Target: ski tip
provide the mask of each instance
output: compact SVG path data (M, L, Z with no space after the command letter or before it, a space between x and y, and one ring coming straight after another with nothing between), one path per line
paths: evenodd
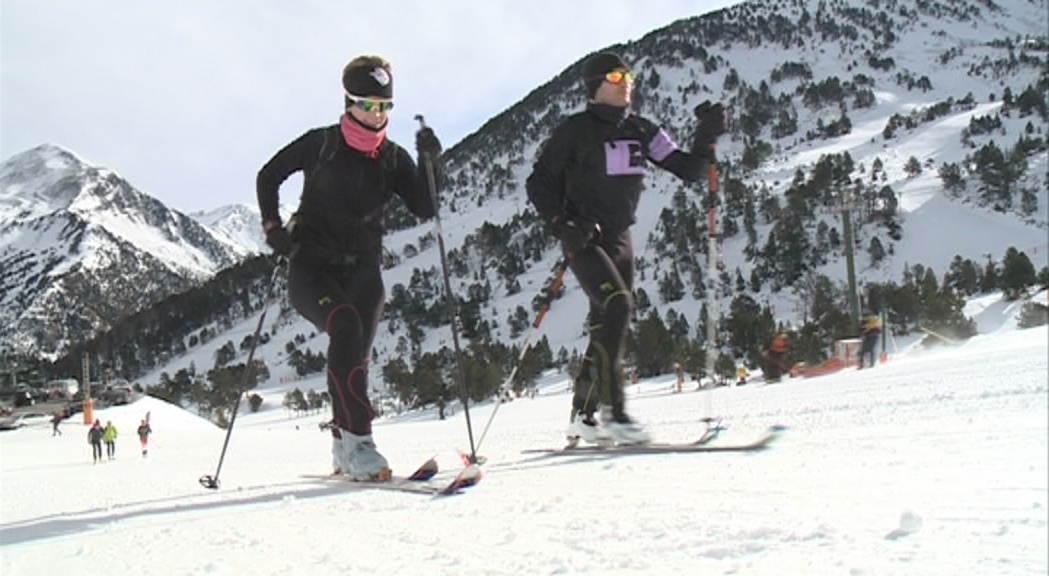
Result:
M431 457L407 478L410 480L417 481L422 481L430 479L439 472L439 467L435 458Z
M478 483L483 475L480 467L476 464L470 464L464 468L448 486L438 492L437 495L446 496L456 494L467 488L474 486Z
M466 480L470 480L472 485L477 482L479 482L483 474L482 470L478 464L473 464L466 467L459 475Z
M486 461L485 457L476 455L472 455L460 449L456 449L460 457L461 461L464 466L470 466L476 464L483 465Z

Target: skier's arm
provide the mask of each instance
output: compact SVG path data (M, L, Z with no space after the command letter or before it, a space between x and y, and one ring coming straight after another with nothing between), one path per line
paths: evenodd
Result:
M263 223L274 222L281 223L279 211L279 187L292 174L313 165L318 159L324 135L322 130L311 130L285 146L272 157L258 172L256 183L257 198Z
M690 152L686 152L680 149L677 144L665 129L644 118L634 116L633 120L638 123L641 132L647 140L647 148L648 158L658 166L674 174L683 180L690 183L698 181L706 171L712 152L709 146L703 146Z
M654 162L688 182L698 181L707 170L710 162L714 160L714 147L719 136L725 132L725 120L722 105L705 101L694 109L698 124L689 154L679 150L662 128L656 128L649 145L649 156Z
M713 154L711 150L695 150L689 153L680 150L666 132L661 127L649 145L649 157L660 167L667 170L687 182L692 183L698 181L706 171Z
M432 218L436 213L437 208L434 204L434 199L436 195L431 192L425 164L421 162L417 166L410 154L402 146L396 146L393 152L398 155L395 160L396 166L393 176L393 191L402 198L410 211L416 216L423 219ZM439 166L435 166L434 174L435 182L440 178Z
M526 190L529 198L539 214L548 224L567 219L564 203L566 171L570 161L573 148L573 139L567 123L562 123L554 132L544 145L531 173L526 181Z

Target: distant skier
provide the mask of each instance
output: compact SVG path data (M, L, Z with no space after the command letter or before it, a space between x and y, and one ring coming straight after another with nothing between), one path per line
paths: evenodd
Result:
M865 363L865 359L870 356L869 367L875 367L875 350L878 338L881 332L881 320L879 315L869 312L863 317L861 330L862 340L861 348L859 356L859 365L858 369L862 369Z
M333 414L333 459L336 471L360 480L385 480L392 477L388 462L376 449L371 424L375 414L368 397L367 371L372 345L384 306L385 290L380 268L385 211L395 194L416 217L427 220L435 215L434 191L422 163L418 167L407 151L387 138L388 114L393 105L392 69L389 61L377 56L359 56L343 68L344 110L338 125L310 130L277 152L257 174L257 196L267 243L277 254L290 255L288 297L297 311L328 334L327 374ZM278 211L280 183L298 171L305 177L298 209L285 229ZM431 129L423 127L416 133L416 149L420 158L429 157L436 171L442 146Z
M62 420L62 411L56 411L53 415L51 421L53 428L52 436L61 436L62 433L59 427Z
M144 418L137 429L137 433L140 440L142 457L146 457L148 451L147 444L148 446L149 437L152 432L148 416Z
M104 430L100 422L97 418L88 432L88 443L92 446L93 456L93 460L95 464L102 461L103 455L102 447Z
M665 130L648 119L632 114L630 108L634 74L629 65L616 53L597 53L583 64L583 79L589 101L585 110L569 117L556 128L544 145L525 186L530 200L560 244L575 277L590 300L590 339L573 398L572 419L568 434L568 442L613 440L626 444L648 442L650 434L625 412L622 354L633 306L634 258L630 228L634 224L646 169L650 162L691 183L701 179L713 157L716 140L725 130L722 106L705 102L694 110L700 122L689 153L680 150ZM600 424L595 417L598 401L603 405Z
M103 431L103 442L105 443L107 459L111 460L115 459L115 443L118 433L117 429L111 421L108 421Z

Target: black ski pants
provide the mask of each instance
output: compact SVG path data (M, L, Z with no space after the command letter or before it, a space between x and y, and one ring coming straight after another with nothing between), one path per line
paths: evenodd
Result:
M385 290L378 262L364 261L353 255L330 255L303 243L289 261L289 300L299 313L328 334L329 342L327 353L327 382L333 410L334 434L338 434L338 428L356 435L370 435L374 412L368 396L367 370L374 338L384 306Z
M624 413L624 378L622 364L623 350L633 306L634 256L630 231L628 229L614 235L604 235L595 242L578 251L571 257L570 268L589 300L589 332L590 338L579 377L576 379L573 400L573 412L594 413L599 403L610 407L615 415Z
M875 331L871 331L863 335L859 359L859 368L863 368L867 358L869 358L869 366L874 367L876 362L875 353L879 332Z

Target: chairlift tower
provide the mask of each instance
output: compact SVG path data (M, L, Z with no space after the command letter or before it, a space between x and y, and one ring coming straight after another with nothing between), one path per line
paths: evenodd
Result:
M853 326L859 328L860 314L856 281L854 252L855 244L854 233L852 224L851 213L854 208L854 204L850 187L846 185L842 187L840 198L841 202L842 221L844 237L847 274L848 290L848 302Z

